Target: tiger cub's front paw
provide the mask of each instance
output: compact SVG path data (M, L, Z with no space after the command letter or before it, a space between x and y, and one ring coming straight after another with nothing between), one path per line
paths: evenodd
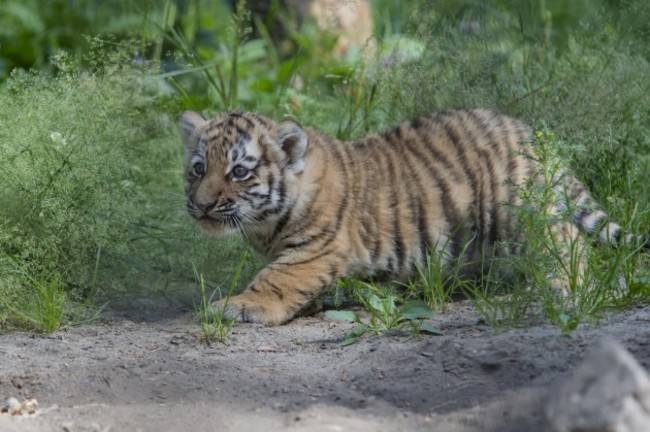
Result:
M260 323L269 326L279 325L289 320L294 314L286 306L278 302L262 302L262 299L256 299L254 295L248 295L245 293L215 302L211 304L212 313L216 315L221 313L222 319L233 319L238 322Z

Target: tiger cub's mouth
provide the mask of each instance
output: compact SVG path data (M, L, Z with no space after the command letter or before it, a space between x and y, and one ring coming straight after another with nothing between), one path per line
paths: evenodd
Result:
M193 214L192 216L199 222L202 227L219 227L238 228L241 224L241 216L237 207L231 209L218 211L214 210L208 213L204 213L201 215Z

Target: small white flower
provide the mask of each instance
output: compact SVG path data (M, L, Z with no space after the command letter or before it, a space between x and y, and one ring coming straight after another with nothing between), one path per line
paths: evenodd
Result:
M121 186L125 189L131 189L134 185L134 183L132 181L128 180L124 180L121 182Z
M50 138L53 142L59 146L63 146L67 145L67 140L63 135L62 133L56 131L52 131L51 133L50 131Z
M50 137L53 142L59 142L63 139L63 135L59 132L53 131L50 133Z

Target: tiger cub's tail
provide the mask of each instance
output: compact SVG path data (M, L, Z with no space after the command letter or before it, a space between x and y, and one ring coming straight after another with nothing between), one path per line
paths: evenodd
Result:
M645 251L650 251L650 230L646 234L630 233L624 233L624 229L617 223L611 220L609 216L591 197L582 184L573 178L565 180L565 189L568 200L571 200L574 206L571 214L574 224L587 236L592 238L600 245L608 245L616 248L625 245L635 246ZM566 200L560 199L560 206L567 210Z
M608 215L604 211L599 209L594 210L583 207L577 209L573 215L573 219L578 228L588 236L594 238L598 245L610 245L614 247L618 247L622 245L636 245L645 251L650 251L650 232L643 234L628 233L624 235L623 228L618 224L610 220Z

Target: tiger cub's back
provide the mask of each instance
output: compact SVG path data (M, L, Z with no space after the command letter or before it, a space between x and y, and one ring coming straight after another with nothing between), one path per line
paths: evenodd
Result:
M512 212L505 209L504 203L517 204L516 184L535 174L534 163L525 144L531 134L530 128L521 121L487 110L454 110L405 122L396 128L379 135L370 135L351 144L347 164L360 168L351 170L349 182L357 220L350 228L353 242L364 262L359 268L370 269L369 275L407 276L413 273L415 264L422 264L430 250L444 249L448 256L470 255L500 240L513 240Z

